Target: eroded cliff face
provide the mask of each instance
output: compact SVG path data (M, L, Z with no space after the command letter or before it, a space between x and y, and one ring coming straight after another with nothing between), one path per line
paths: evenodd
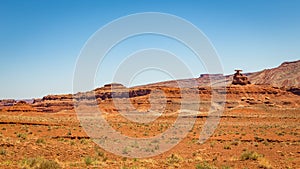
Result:
M226 92L222 90L214 90L227 97L226 103L228 108L240 105L260 104L270 106L299 106L300 84L300 61L293 62L285 62L276 68L264 70L259 72L244 74L249 78L245 82L246 86L235 85L231 85L233 79L233 75L225 76L221 74L204 74L197 78L163 82L140 86L129 88L117 83L108 84L89 92L82 92L74 94L53 95L49 95L39 99L34 99L32 103L27 101L23 102L10 99L4 100L0 100L0 111L5 111L10 112L19 111L28 112L32 111L45 112L73 111L75 102L82 101L88 106L92 104L96 100L100 107L110 112L117 111L111 98L117 99L124 104L128 104L128 98L135 108L140 108L145 110L152 106L159 107L165 99L170 107L178 107L183 94L187 94L187 97L194 98L200 98L202 102L210 102L212 92L211 85L211 80L214 79L214 85L218 86L227 85ZM151 99L157 105L150 103ZM249 80L253 83L249 85Z
M32 105L37 111L42 112L58 112L64 110L73 110L73 96L72 94L68 94L66 95L51 95L45 96L41 99L35 99Z
M183 97L190 99L188 100L200 99L200 104L205 104L207 108L210 104L213 91L224 98L226 98L226 108L232 108L238 106L249 106L255 104L259 104L269 106L275 106L279 107L286 106L300 106L299 96L287 90L267 85L248 85L244 86L236 85L231 85L226 87L226 91L220 88L203 87L201 86L189 88L184 88L160 86L140 87L128 88L124 87L118 88L105 87L99 88L89 92L78 93L74 95L70 94L66 95L50 95L46 96L41 99L35 99L33 103L17 102L12 100L8 101L1 101L2 105L1 110L9 112L19 111L28 112L32 111L52 113L67 110L67 111L74 110L74 103L80 101L87 106L91 105L96 102L99 106L109 112L117 112L119 107L114 104L114 99L118 101L118 103L122 105L120 109L126 109L130 110L133 108L147 111L150 107L159 109L162 105L166 104L169 109L179 109Z

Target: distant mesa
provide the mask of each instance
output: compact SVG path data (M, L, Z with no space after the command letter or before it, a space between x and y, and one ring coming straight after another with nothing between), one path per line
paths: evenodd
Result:
M226 77L222 74L201 74L199 78L200 81L200 78L202 82L206 81L207 83L208 86L212 80L214 81L218 80L216 81L224 80Z
M200 78L212 78L223 77L223 74L202 74L201 73Z
M0 100L0 106L14 106L12 105L16 104L17 101L13 99L3 99L5 100Z
M242 71L243 70L238 70L237 68L235 75L234 73L232 84L235 85L244 85L251 84L249 80L247 79L249 78L241 73Z
M118 83L108 83L110 84L106 84L102 87L94 89L94 91L105 90L122 89L124 89L127 87L122 84Z
M106 84L105 83L104 88L126 88L123 84L117 83L111 83L110 84Z

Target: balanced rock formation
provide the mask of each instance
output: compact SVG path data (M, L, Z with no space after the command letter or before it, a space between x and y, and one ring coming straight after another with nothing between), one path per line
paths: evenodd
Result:
M251 84L247 77L240 72L243 70L235 70L236 72L233 77L233 79L232 84L235 85L244 85Z

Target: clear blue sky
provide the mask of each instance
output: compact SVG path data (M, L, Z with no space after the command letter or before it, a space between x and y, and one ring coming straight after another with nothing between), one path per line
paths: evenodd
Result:
M277 66L284 61L300 60L300 0L294 0L214 0L193 0L163 0L118 0L96 1L74 0L0 0L0 80L1 84L0 93L0 99L7 98L16 98L14 99L41 97L48 94L72 93L72 81L77 57L81 49L89 37L101 27L117 18L130 14L144 12L160 12L173 14L188 20L204 32L216 48L226 74L232 73L234 68L240 68L248 72L256 71ZM154 75L148 82L168 80L167 76L158 76L157 80ZM193 73L196 77L205 72L200 65L198 71L194 66ZM103 78L103 83L109 82L109 78ZM96 85L103 85L101 81ZM143 79L136 83L140 84Z

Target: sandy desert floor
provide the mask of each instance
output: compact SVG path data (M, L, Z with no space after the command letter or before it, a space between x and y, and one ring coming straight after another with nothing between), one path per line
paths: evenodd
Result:
M171 150L157 156L149 158L129 158L117 156L104 150L98 146L86 135L77 118L76 114L72 111L63 111L56 113L22 112L0 112L0 168L32 168L36 167L47 168L59 167L66 168L199 168L269 168L299 168L300 164L300 108L288 108L272 107L265 105L254 105L242 107L227 108L223 114L220 122L212 137L203 144L198 143L199 134L206 118L205 116L199 116L193 128L183 140ZM155 122L145 125L132 123L116 114L107 116L107 119L112 127L124 134L139 137L150 137L169 128L174 121L175 117L169 116L157 119Z

